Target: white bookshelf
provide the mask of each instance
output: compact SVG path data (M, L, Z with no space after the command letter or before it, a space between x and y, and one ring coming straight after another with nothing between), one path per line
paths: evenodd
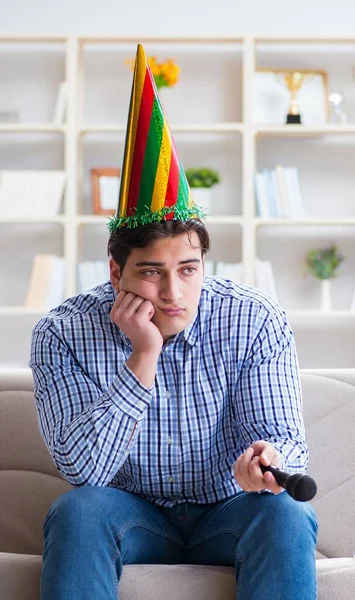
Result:
M41 237L48 226L57 253L64 256L67 270L66 297L78 292L77 264L83 260L105 260L105 248L108 236L107 217L92 215L89 179L90 167L121 166L132 73L124 61L135 54L136 42L144 43L148 55L153 52L161 57L173 56L182 68L181 80L173 90L163 90L163 102L184 168L206 164L221 171L222 184L214 190L215 208L206 222L212 237L211 259L243 263L245 283L254 284L255 257L270 259L274 267L276 286L280 285L280 302L287 311L296 336L301 332L298 344L301 367L354 366L355 353L348 350L355 323L355 311L350 310L355 278L355 209L351 210L351 198L354 194L350 167L351 145L355 143L355 107L349 109L349 122L345 125L326 124L319 126L258 124L253 122L253 78L256 67L323 68L328 71L330 84L341 88L348 64L346 97L355 96L355 83L349 75L355 38L268 37L128 38L89 36L0 36L0 51L9 54L11 65L27 68L44 97L42 111L26 116L18 123L0 123L0 163L9 142L11 151L6 168L59 168L65 169L67 182L62 212L54 218L0 218L0 230L24 237L24 249L19 242L12 247L14 295L0 304L0 331L14 330L13 339L26 348L30 329L44 311L27 309L18 302L25 295L29 274L28 248L33 237L32 253L50 252L49 242L41 246ZM261 167L271 168L277 159L281 164L285 160L305 170L304 188L316 190L324 173L325 214L315 193L308 192L315 212L304 219L264 219L256 216L254 182L255 172ZM317 285L310 276L305 280L300 276L301 249L330 241L347 247L347 269L334 285L334 310L322 314L317 307ZM65 123L53 124L49 106L54 107L55 91L62 80L68 83L68 101ZM334 359L324 359L324 337L328 335L331 348L335 326L347 338L342 348L341 338L332 350ZM31 87L17 100L20 87L13 87L12 97L20 108L31 103ZM336 189L344 181L344 168L349 181L344 202ZM305 339L310 339L319 358L313 362ZM1 276L6 282L9 270L4 256ZM5 347L0 347L0 364L8 361ZM313 334L320 329L322 336L318 349ZM334 190L335 202L332 206L332 193L325 195L327 185ZM334 169L320 167L322 160L331 165L334 156ZM46 83L46 73L53 73L50 85ZM312 180L312 172L318 172L318 183ZM336 157L344 153L344 166ZM31 139L36 150L30 155ZM344 59L339 63L339 51ZM3 72L0 67L0 87Z

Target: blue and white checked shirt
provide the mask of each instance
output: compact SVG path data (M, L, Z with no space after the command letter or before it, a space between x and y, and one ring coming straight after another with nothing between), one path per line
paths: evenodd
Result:
M308 459L302 412L302 403L294 339L284 312L266 295L248 286L221 279L206 278L195 318L187 328L164 345L158 363L154 387L150 389L144 387L125 364L131 353L130 341L108 316L116 296L110 282L68 300L39 321L33 333L30 365L34 373L36 402L41 432L57 467L67 481L74 485L115 486L139 495L155 504L169 506L186 501L198 503L214 503L241 491L232 474L232 465L254 440L268 440L280 453L284 469L304 472Z

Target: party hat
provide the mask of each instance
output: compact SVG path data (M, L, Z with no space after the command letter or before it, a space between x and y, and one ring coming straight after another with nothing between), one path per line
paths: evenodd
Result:
M118 204L116 215L110 219L108 226L111 233L117 229L124 226L131 228L149 223L172 219L184 221L194 218L203 218L205 214L201 208L194 204L184 170L176 151L175 144L168 126L155 83L142 45L138 44L132 86Z

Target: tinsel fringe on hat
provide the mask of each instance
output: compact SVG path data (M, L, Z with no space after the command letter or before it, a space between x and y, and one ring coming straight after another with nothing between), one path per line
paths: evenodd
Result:
M194 218L198 219L202 219L206 218L206 214L202 208L194 204L179 209L176 204L172 206L163 207L161 210L152 212L148 206L146 208L146 212L123 217L117 216L110 218L108 225L109 232L111 234L118 229L125 226L130 229L133 228L151 223L172 220L187 221ZM170 216L172 212L174 216Z

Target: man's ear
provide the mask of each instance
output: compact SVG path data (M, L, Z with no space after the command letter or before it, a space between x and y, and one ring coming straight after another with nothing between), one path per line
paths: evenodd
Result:
M117 293L121 290L119 289L120 277L120 268L119 266L113 258L111 258L109 262L110 273L110 277L111 283L113 287Z

